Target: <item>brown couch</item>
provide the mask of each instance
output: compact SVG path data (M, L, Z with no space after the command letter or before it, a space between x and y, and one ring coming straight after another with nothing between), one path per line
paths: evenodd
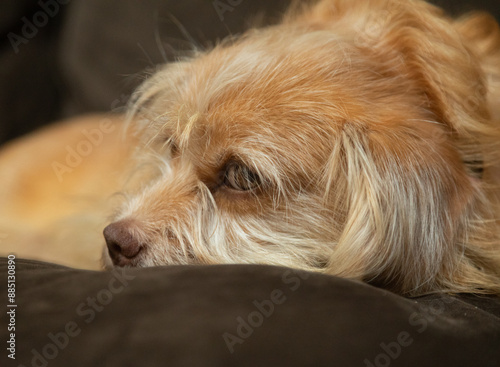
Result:
M4 347L1 366L99 366L114 367L135 366L244 367L267 366L364 367L368 366L435 367L451 366L500 367L500 298L439 294L410 299L361 283L330 276L277 267L240 265L202 266L181 266L123 269L112 272L95 272L72 269L44 263L15 259L15 307L14 327L15 361L9 359ZM0 259L0 286L3 302L7 302L7 259ZM4 342L9 340L8 319L3 318L0 337Z

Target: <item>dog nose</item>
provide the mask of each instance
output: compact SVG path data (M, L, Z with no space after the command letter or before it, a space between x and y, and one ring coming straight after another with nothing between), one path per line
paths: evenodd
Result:
M113 264L118 266L133 265L133 261L141 251L143 247L136 237L130 233L130 222L126 220L122 220L111 224L106 227L103 232L110 257L113 262Z

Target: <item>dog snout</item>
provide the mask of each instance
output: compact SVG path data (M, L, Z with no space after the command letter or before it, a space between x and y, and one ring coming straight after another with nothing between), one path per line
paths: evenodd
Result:
M144 247L133 233L131 233L131 223L125 219L111 224L106 227L103 232L108 250L109 255L115 266L120 266L133 265L135 260Z

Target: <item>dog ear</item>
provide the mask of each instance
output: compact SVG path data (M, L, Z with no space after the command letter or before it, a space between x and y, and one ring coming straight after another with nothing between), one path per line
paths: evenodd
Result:
M329 168L338 177L346 177L346 193L342 211L346 212L344 228L327 269L333 274L380 283L401 293L416 294L435 290L472 291L498 290L498 266L500 259L492 250L498 239L498 231L495 227L494 199L486 183L491 173L479 180L473 178L475 170L484 168L490 173L499 161L500 128L493 118L498 78L500 33L496 24L489 19L487 29L472 31L472 25L486 18L469 18L454 24L436 8L423 2L373 0L374 12L363 12L359 1L320 1L334 14L351 14L357 18L359 34L354 38L358 47L365 49L372 60L394 65L403 76L412 80L421 96L422 107L431 112L436 123L433 127L406 126L399 129L371 131L347 122L339 136L341 159ZM382 15L382 21L373 26L373 18Z
M480 12L476 12L465 15L454 22L455 28L461 36L466 44L478 59L485 77L485 100L481 89L476 89L474 93L469 96L465 105L470 109L474 110L485 101L487 104L490 117L490 129L483 145L482 152L485 170L484 180L493 184L492 189L499 192L498 185L500 181L500 170L499 166L500 158L500 49L500 27L496 20L489 14Z
M309 23L312 27L329 28L351 37L355 46L363 50L372 59L393 67L416 83L422 96L422 107L434 113L436 121L447 126L464 161L470 165L473 171L492 164L499 159L500 130L491 116L500 117L500 109L497 105L500 97L500 32L494 19L484 14L478 14L464 18L456 22L446 17L440 9L423 1L379 0L322 0L299 17L299 21Z
M477 183L469 179L466 171L453 145L434 138L437 134L428 127L419 130L417 126L382 130L368 130L361 123L346 122L336 137L336 147L327 166L327 180L335 181L335 185L329 185L328 192L333 212L341 214L342 230L324 272L343 277L359 279L394 291L400 294L415 295L438 291L489 293L500 293L500 256L498 252L498 233L495 206Z
M343 190L334 195L336 204L343 200L344 228L336 245L326 271L339 276L362 279L407 294L426 292L436 287L437 274L444 272L446 267L456 265L457 257L453 247L460 239L473 196L474 191L458 157L453 150L432 139L433 132L415 131L409 134L407 129L368 132L357 124L346 122L337 139L337 155L329 161L329 174L337 180L345 180L345 184L337 186Z
M439 9L425 3L401 2L416 8L394 13L394 19L387 24L388 29L377 45L381 50L396 49L403 60L410 78L416 81L427 97L428 104L427 108L434 113L436 120L448 127L455 145L459 153L471 172L482 170L491 171L490 167L497 165L500 158L500 130L498 101L500 97L500 31L497 23L492 17L484 14L469 15L455 22L445 17Z
M466 15L455 21L455 27L469 48L478 56L482 69L486 76L487 97L490 108L493 121L500 121L500 106L498 102L500 99L500 26L492 16L486 13L478 12L474 12ZM474 95L469 98L469 105L473 107L478 96Z

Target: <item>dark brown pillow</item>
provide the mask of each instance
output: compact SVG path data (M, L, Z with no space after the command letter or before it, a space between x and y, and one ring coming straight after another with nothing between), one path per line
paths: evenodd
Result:
M239 265L204 266L178 266L96 272L72 269L38 262L15 259L15 361L10 361L16 366L225 366L377 366L475 366L500 366L500 300L496 298L437 294L411 300L362 283L325 275L308 273L280 267ZM7 259L0 260L2 295L7 287ZM9 341L8 319L0 329L1 340ZM5 348L2 360L9 360Z

